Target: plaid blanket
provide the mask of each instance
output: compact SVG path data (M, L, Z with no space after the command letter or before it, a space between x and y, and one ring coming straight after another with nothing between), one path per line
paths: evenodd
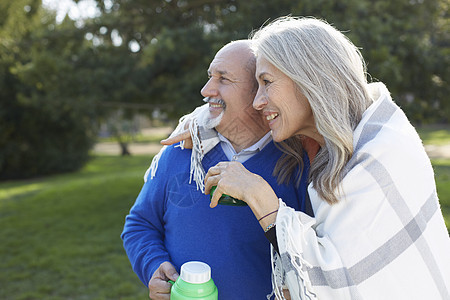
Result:
M180 118L179 122L177 126L170 136L172 137L177 135L189 128L190 134L193 142L193 146L191 155L190 178L189 184L194 180L197 188L204 192L204 181L205 171L202 165L202 160L205 154L215 147L220 141L216 130L205 127L204 124L209 114L209 104L205 104L199 107L198 107L191 113ZM149 168L145 173L144 178L145 183L148 179L148 175L152 179L156 174L160 157L167 147L168 146L163 146L157 155L155 155ZM184 141L182 141L177 147L184 149Z
M388 91L382 83L369 84L375 100L364 114L362 120L354 132L354 153L346 168L342 183L342 195L338 204L330 205L321 199L312 185L308 187L315 218L287 207L281 199L276 222L276 230L280 256L272 249L273 284L275 297L283 300L282 289L287 287L293 299L450 299L450 240L439 205L432 166L418 135L400 108L392 101Z

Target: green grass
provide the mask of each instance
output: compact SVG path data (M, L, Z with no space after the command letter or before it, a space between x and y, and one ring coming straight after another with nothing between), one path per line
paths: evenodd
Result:
M125 216L134 202L142 184L142 177L150 161L150 157L139 156L129 157L113 157L104 156L94 158L83 170L73 173L33 180L0 183L0 299L148 299L147 289L133 273L123 248L120 236Z
M447 228L450 233L450 159L443 159L439 160L433 160L432 162L435 172L435 176L438 194L442 212L444 216L445 221Z
M429 126L424 126L416 127L417 130L424 144L441 145L450 144L450 125L427 125Z
M158 143L162 140L168 137L169 136L164 134L154 135L148 135L138 134L132 137L127 137L127 140L132 143ZM117 142L117 138L113 137L104 137L98 139L98 142Z

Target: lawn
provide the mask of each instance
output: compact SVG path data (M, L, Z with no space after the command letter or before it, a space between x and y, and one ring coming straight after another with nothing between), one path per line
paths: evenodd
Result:
M79 172L33 180L0 183L0 299L144 299L148 299L147 289L133 273L123 248L120 236L125 216L133 203L143 182L142 177L150 161L149 156L119 157L100 156L92 159L86 167Z
M422 126L417 126L416 128L424 144L440 145L449 144L450 144L450 125L426 125Z
M441 206L441 210L442 210L447 228L450 233L450 159L443 159L439 160L431 160L435 171L435 175L438 194Z
M148 299L147 289L134 274L122 247L122 243L119 236L122 229L124 218L134 201L142 184L142 177L152 157L147 156L117 157L107 156L96 156L79 172L31 180L6 182L0 183L0 299L8 300L57 299ZM450 227L450 160L434 160L438 191L447 226Z

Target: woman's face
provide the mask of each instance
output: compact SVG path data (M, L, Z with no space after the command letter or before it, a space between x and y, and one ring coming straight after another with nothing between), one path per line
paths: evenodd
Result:
M272 131L273 140L279 142L296 135L300 134L311 137L321 144L323 139L318 133L316 128L312 111L308 101L293 81L286 75L262 57L258 55L256 67L256 76L259 86L256 97L253 102L253 107L257 110L261 110Z

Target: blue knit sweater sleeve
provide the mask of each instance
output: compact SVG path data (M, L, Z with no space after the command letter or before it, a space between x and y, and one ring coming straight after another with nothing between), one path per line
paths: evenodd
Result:
M164 217L166 193L166 184L167 180L171 175L166 161L174 147L169 147L163 153L160 159L157 174L153 179L149 179L143 186L134 204L129 213L126 217L123 231L121 235L124 247L131 263L133 269L145 286L148 286L149 281L157 268L165 261L171 261L164 244Z

